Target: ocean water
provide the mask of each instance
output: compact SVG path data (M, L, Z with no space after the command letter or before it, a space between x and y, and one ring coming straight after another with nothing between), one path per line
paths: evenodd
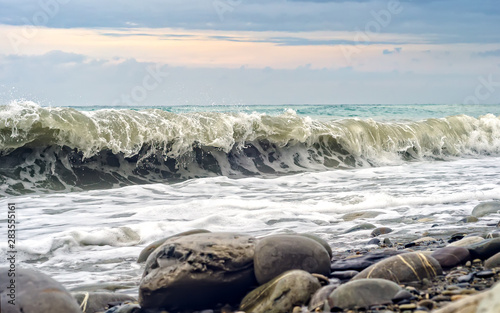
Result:
M221 106L132 108L74 107L43 107L30 101L16 101L0 107L0 207L5 216L0 218L0 235L7 238L6 219L8 202L17 205L17 260L19 265L41 269L70 288L82 289L105 288L135 294L143 270L135 261L142 248L154 240L194 228L247 233L257 236L279 233L304 232L314 233L327 240L336 252L365 247L370 238L370 230L346 234L346 229L364 222L394 228L394 232L386 236L394 241L420 238L427 234L440 238L457 231L484 232L500 219L499 213L465 226L458 222L479 203L500 198L500 105L439 105ZM376 210L378 216L369 219L343 220L346 213ZM7 249L6 240L0 241L3 255Z

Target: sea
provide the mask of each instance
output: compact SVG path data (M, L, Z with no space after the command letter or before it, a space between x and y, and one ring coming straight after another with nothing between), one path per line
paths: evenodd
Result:
M253 106L233 105L130 107L52 107L25 100L18 100L0 105L0 236L1 264L7 265L7 216L9 204L16 207L16 266L39 269L62 283L70 290L110 290L136 295L143 267L135 261L142 249L155 240L193 229L205 229L215 232L237 232L257 236L285 233L311 233L325 239L336 253L345 253L367 248L372 229L348 232L350 228L366 223L392 228L394 232L381 236L395 242L431 236L441 240L456 232L482 233L500 220L500 214L490 215L475 223L465 224L460 222L478 203L500 199L500 105L257 105ZM351 219L349 213L367 213L364 218Z

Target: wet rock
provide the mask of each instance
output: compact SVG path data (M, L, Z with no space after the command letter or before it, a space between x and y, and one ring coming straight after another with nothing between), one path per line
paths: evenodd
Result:
M493 271L489 270L482 270L484 271L480 271L475 274L476 277L481 279L485 279L493 277L496 274Z
M438 261L442 268L451 268L457 266L466 262L470 259L470 255L469 250L463 247L455 247L445 247L437 250L432 253L431 256Z
M324 240L318 236L312 234L304 233L298 235L314 240L322 245L328 253L330 258L331 259L333 255L333 252L329 244Z
M392 232L393 230L391 228L387 227L378 227L373 230L371 234L372 237L376 237L382 234L387 234Z
M210 231L203 229L194 229L196 230L192 230L173 235L165 238L160 239L150 244L142 250L138 258L137 263L141 263L146 261L149 256L153 251L164 243L167 239L178 237L201 233L209 233Z
M342 281L346 281L351 279L358 274L359 274L359 271L351 270L347 270L349 271L337 271L330 273L330 277L335 278L336 278Z
M399 283L412 282L416 281L420 282L424 279L431 279L442 274L442 269L438 261L431 257L419 252L413 252L394 256L373 265L367 268L354 277L353 280L368 278L380 278L390 280Z
M14 283L9 279L8 272L8 268L4 267L0 269L0 300L1 312L8 313L82 313L76 301L66 289L58 282L43 273L30 269L16 268L15 274ZM15 290L15 296L10 296L11 290ZM9 303L12 298L15 297L15 302Z
M473 272L469 274L460 276L457 278L457 282L460 283L466 283L471 282L474 278Z
M363 211L359 212L356 212L348 213L342 216L342 219L345 221L351 221L362 218L373 218L378 216L379 215L384 213L385 212L373 211Z
M94 292L80 292L76 293L72 293L73 297L77 300L78 304L82 309L84 313L92 313L101 312L106 310L112 306L114 306L109 304L119 304L123 303L127 301L134 302L138 300L130 296L122 294L116 293Z
M438 241L434 238L432 237L423 237L413 241L412 243L416 244L414 245L419 245L433 243L434 243Z
M298 269L306 271L310 273L317 273L327 276L330 272L330 258L328 253L322 245L316 241L312 239L297 235L275 235L262 238L258 242L255 248L255 254L254 263L255 275L259 284L263 284L269 281L275 277L289 270Z
M407 252L405 251L390 249L385 249L383 250L377 250L369 252L364 255L344 259L335 261L331 264L331 271L345 271L350 270L361 271L370 266L384 259Z
M474 223L479 221L480 220L476 217L474 216L468 216L463 218L459 221L461 222L464 223Z
M485 268L492 269L498 267L500 267L500 252L499 252L486 260L484 264Z
M311 311L329 312L331 308L328 302L328 299L329 295L340 285L328 285L321 288L315 292L310 301L309 306L309 310Z
M143 277L140 284L139 293L139 303L143 309L160 308L174 311L178 309L206 309L221 301L239 301L250 287L256 284L253 268L253 261L255 246L255 238L249 236L231 233L202 233L187 236L171 238L153 252L147 260Z
M500 236L500 231L496 230L497 231L493 231L487 234L486 239L497 238L499 238Z
M405 300L410 300L414 298L414 297L409 291L402 289L392 298L392 302L397 304L398 303Z
M500 252L500 238L495 238L491 239L486 239L471 245L466 248L468 248L472 258L477 258L483 260L487 259L496 254Z
M372 224L368 223L362 223L364 224L357 225L352 227L345 231L345 233L357 232L357 231L373 229L377 227L376 226Z
M374 238L370 240L367 244L368 245L379 245L380 243L380 239L376 238Z
M309 273L301 270L292 270L284 273L249 293L241 302L240 306L240 310L249 313L260 313L264 312L269 313L291 312L295 306L305 305L310 299L312 294L316 292L321 286L317 279Z
M361 307L366 308L371 306L391 303L394 297L402 288L395 283L394 282L382 279L360 279L358 280L349 282L339 287L333 291L329 297L328 302L331 307L338 307L344 309L349 309Z
M489 202L481 203L474 208L471 214L472 216L479 217L483 217L483 216L491 214L496 213L500 210L500 201L491 201Z
M462 247L466 247L468 246L484 240L484 238L477 236L469 236L471 237L466 237L457 241L455 241L449 244L448 246Z

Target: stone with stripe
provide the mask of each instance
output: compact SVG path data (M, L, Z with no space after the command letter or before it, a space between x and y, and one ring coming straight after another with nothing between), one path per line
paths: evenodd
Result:
M390 280L399 283L404 283L417 281L421 281L425 278L430 279L442 274L442 268L437 260L430 256L420 252L412 252L391 257L375 264L367 268L354 277L353 280L368 278L378 278Z

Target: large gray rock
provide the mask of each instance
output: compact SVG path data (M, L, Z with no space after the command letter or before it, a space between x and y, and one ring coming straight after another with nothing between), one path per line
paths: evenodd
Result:
M473 259L479 258L480 259L485 260L500 252L500 238L495 238L491 239L486 239L476 243L467 247Z
M240 305L240 310L249 313L280 313L291 312L294 306L303 305L307 304L313 293L321 287L317 279L307 272L300 270L292 270L284 273L249 293L242 301Z
M116 304L123 303L127 301L132 302L136 301L136 299L130 296L124 294L103 292L78 292L76 293L72 293L73 297L77 300L77 302L84 313L91 313L102 312L110 308L110 304Z
M310 302L308 307L310 312L330 312L330 306L328 300L330 295L335 289L339 287L339 284L335 284L333 285L327 285L322 287L315 292L311 298Z
M253 268L253 261L255 245L255 238L245 235L230 233L205 233L169 239L149 256L139 290L139 301L142 308L147 309L151 308L171 310L196 309L205 309L224 301L239 301L250 288L256 284Z
M500 209L500 201L491 201L489 202L481 203L474 208L471 214L473 216L478 217L482 217L489 214L497 213Z
M318 236L317 236L313 234L305 233L301 233L303 234L298 234L300 235L314 240L321 244L327 251L329 255L330 258L332 258L333 254L333 252L329 244L324 240Z
M171 238L185 236L202 233L210 233L210 231L203 229L196 229L184 232L171 236L157 240L150 244L142 250L138 258L137 263L141 263L146 261L149 256L154 250L160 246L167 240Z
M316 273L326 275L330 274L330 256L324 247L315 240L298 235L276 235L263 238L257 243L255 250L255 257L254 261L255 275L259 284L264 284L279 275L289 270L298 269L306 271L310 273Z
M15 277L8 277L8 268L0 268L0 308L2 313L82 313L76 301L62 285L48 276L35 270L18 268L15 271ZM11 293L11 285L15 285L15 293ZM12 284L11 279L15 280ZM15 299L11 295L15 295Z
M500 252L492 256L485 261L484 266L489 269L500 267Z
M442 269L438 261L431 257L420 252L412 252L391 257L375 264L367 268L354 277L353 280L368 278L380 278L390 280L399 283L413 282L416 281L421 282L424 278L431 279L442 274Z
M392 303L391 300L402 288L392 281L381 279L361 279L349 282L335 289L329 296L328 304L330 307L338 307L343 309L366 308L377 305Z
M466 237L460 240L451 243L447 246L462 247L466 247L476 243L480 242L484 240L485 239L479 236L469 236L471 237Z

